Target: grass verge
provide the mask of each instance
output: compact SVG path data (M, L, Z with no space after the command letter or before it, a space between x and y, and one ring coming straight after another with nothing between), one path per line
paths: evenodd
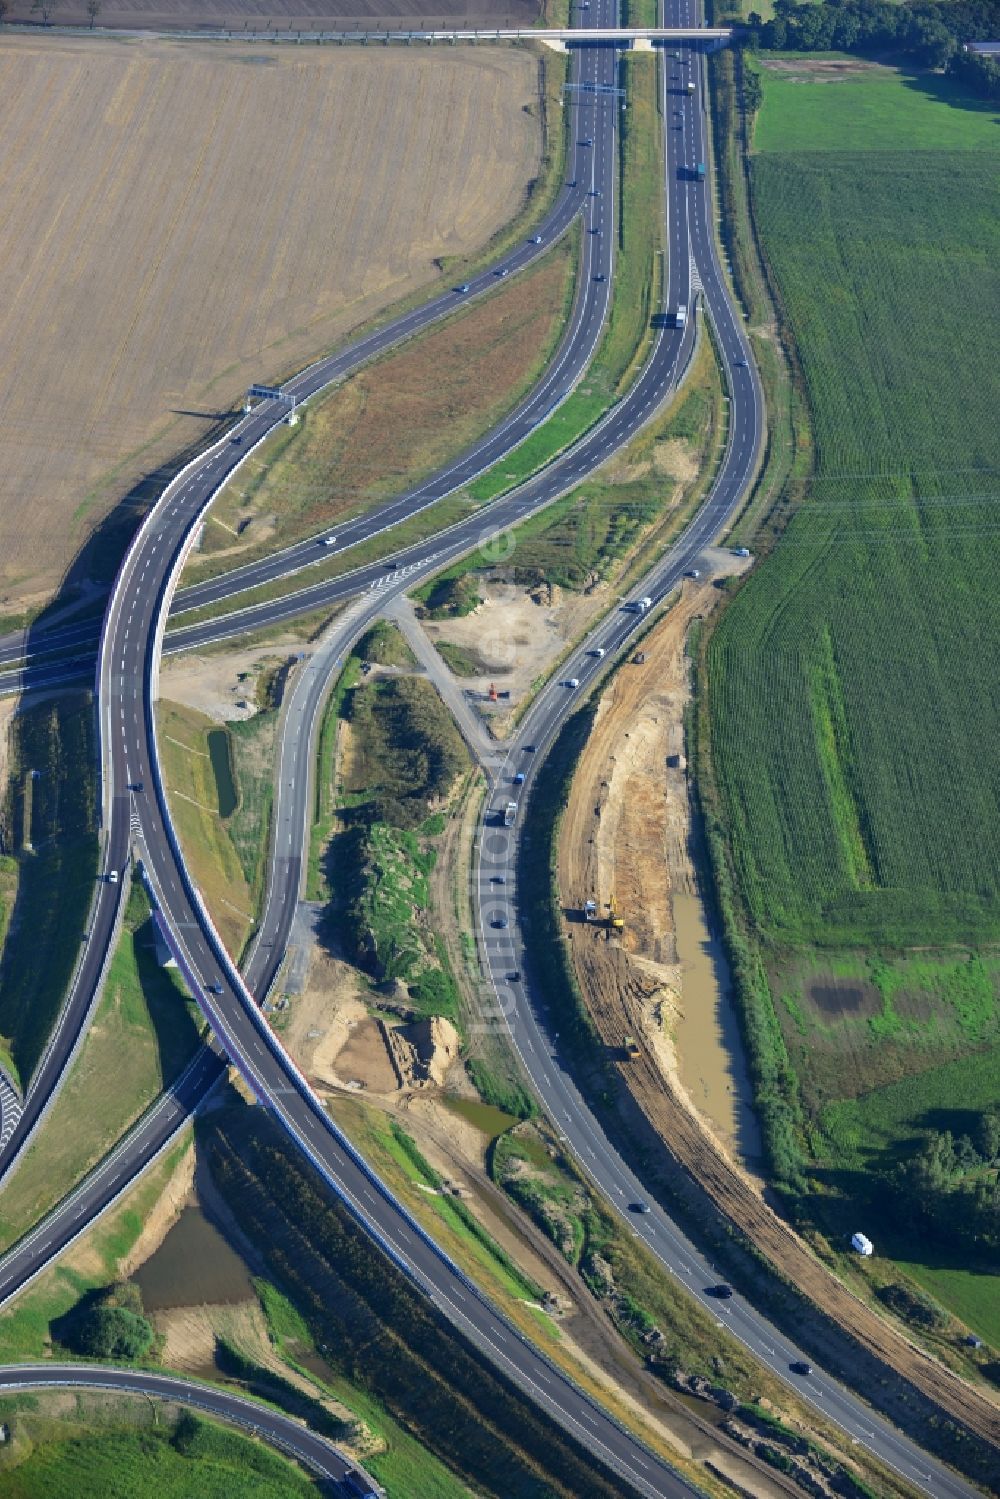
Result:
M0 1248L7 1248L57 1203L112 1147L167 1083L180 1072L197 1047L200 1021L172 973L158 965L153 948L148 902L140 886L134 885L123 930L92 1025L70 1073L38 1135L0 1197Z

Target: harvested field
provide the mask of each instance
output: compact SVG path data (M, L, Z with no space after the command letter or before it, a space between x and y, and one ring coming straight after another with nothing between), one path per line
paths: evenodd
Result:
M486 26L502 28L531 25L539 18L539 0L504 0L493 6L486 0L384 0L277 0L272 5L271 0L102 0L99 19L102 28L185 29L317 30L322 29L396 27ZM60 26L91 24L82 0L71 0L70 5L53 5L54 19ZM13 0L7 20L35 21L29 0Z
M0 361L19 376L4 387L0 474L0 613L45 603L93 528L140 480L202 436L253 379L277 378L323 351L372 314L436 279L435 257L474 251L517 212L539 164L538 63L516 49L366 50L230 49L199 43L5 35L0 46L0 112L7 148L0 171L0 193L8 208L0 228L0 260L12 270L0 322ZM108 574L121 536L78 561L72 580Z

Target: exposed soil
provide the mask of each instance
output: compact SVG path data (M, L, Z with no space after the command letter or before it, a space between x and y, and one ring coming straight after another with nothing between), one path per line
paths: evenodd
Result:
M710 582L686 586L681 600L644 642L645 664L624 666L601 701L591 736L577 770L560 843L560 882L576 964L591 1005L602 1010L608 1030L619 1028L616 1045L620 1052L625 1035L634 1036L682 1107L697 1107L706 1126L742 1164L759 1150L756 1125L748 1106L749 1083L735 1026L718 1027L717 1011L729 1002L710 967L683 961L678 950L676 916L695 898L696 880L691 851L691 813L684 757L684 713L689 697L689 665L684 647L690 623L711 610L719 594ZM625 920L624 932L610 941L604 922L613 895ZM585 900L595 899L600 920L592 925L580 920ZM680 1074L701 1080L711 1075L715 1086L700 1082L696 1099L686 1090ZM698 1068L691 1068L677 1050L682 1041L697 1054Z
M853 76L880 71L879 63L854 59L800 58L793 59L761 58L759 66L786 76L790 81L831 82L843 81Z
M712 592L703 584L693 590L687 584L680 605L649 635L645 667L625 666L603 700L563 819L559 852L560 884L569 913L566 925L573 961L593 1021L627 1093L668 1152L720 1210L801 1293L878 1359L898 1371L932 1401L988 1441L996 1444L1000 1422L996 1402L935 1361L853 1294L823 1266L792 1227L767 1204L759 1184L733 1158L680 1087L672 1050L664 1030L683 995L667 917L671 884L688 880L686 797L669 766L649 797L641 784L620 772L639 758L669 684L657 684L652 658L673 658L675 689L679 642L688 621L706 608ZM588 896L607 903L613 890L625 918L624 935L611 941L576 916ZM638 1042L637 1055L627 1061L622 1043L627 1034Z
M854 980L829 977L810 984L806 992L810 1001L823 1015L829 1017L846 1015L857 1017L863 1014L872 1015L880 1013L882 1005L878 991L873 984L860 983Z
M273 639L255 649L248 650L245 644L236 649L206 654L184 653L163 659L160 672L161 695L198 711L218 722L230 722L253 717L258 710L256 698L257 684L264 670L285 661L292 654L310 655L313 648L291 634Z
M479 586L483 601L472 613L457 619L424 622L424 628L432 642L448 642L468 652L481 673L460 678L462 685L495 734L501 737L509 731L512 713L540 676L547 674L569 646L608 606L608 590L602 584L589 593L575 594L550 585L528 589L510 582L484 578ZM491 684L509 696L492 703L488 698Z
M250 382L296 369L383 308L440 278L439 258L475 251L519 211L540 159L537 59L518 48L247 47L141 38L121 40L50 34L8 34L5 28L0 63L7 145L0 168L0 262L14 269L0 316L0 362L19 375L4 388L0 481L0 613L39 603L57 587L94 526L139 482L189 447L239 400ZM80 581L111 560L83 558L76 566Z

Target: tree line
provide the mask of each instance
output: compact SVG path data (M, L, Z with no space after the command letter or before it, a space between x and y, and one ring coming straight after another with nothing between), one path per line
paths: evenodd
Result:
M977 94L991 100L1000 100L1000 61L962 49L967 42L1000 40L1000 0L904 0L900 5L883 0L825 0L821 3L799 3L795 0L775 0L773 18L765 22L755 10L748 15L745 43L752 50L867 53L889 51L902 54L922 66L943 70ZM752 111L760 101L756 95L756 102L745 96L746 107Z

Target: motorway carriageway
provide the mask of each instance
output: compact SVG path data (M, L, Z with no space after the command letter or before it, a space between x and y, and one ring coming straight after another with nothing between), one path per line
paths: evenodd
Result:
M467 299L493 290L504 273L531 265L582 214L601 234L584 234L578 288L565 333L546 372L516 409L451 465L409 493L338 529L336 552L384 532L469 481L520 443L571 393L589 364L607 317L614 262L617 100L583 93L574 113L579 129L568 151L570 178L548 219L532 237L469 283L467 294L451 290L392 324L308 368L283 388L301 401L448 315ZM0 1182L17 1160L55 1094L96 1002L122 903L122 885L99 885L90 920L90 936L82 948L77 970L15 1123L4 1122L0 1159ZM178 531L258 443L283 420L288 408L272 400L256 408L228 435L168 487L181 512L172 525ZM195 605L224 597L229 587L246 588L335 554L320 535L257 564L194 590ZM76 679L93 665L64 659L5 673L0 679L0 691L14 692ZM129 807L103 808L109 847L107 867L123 871L129 845ZM574 53L573 77L596 86L615 81L614 54L606 48ZM87 622L39 632L39 651L70 649L75 639L95 637L96 625ZM37 653L18 635L6 638L0 661ZM346 584L348 594L385 575L384 563ZM152 579L148 559L138 577L142 588Z
M171 836L166 828L144 818L143 842L157 868L153 879L159 895L161 907L166 913L179 944L178 956L196 992L200 993L205 1008L228 1050L238 1056L241 1068L262 1097L267 1099L277 1115L330 1181L334 1182L345 1195L356 1213L398 1260L402 1256L409 1270L421 1281L426 1267L412 1258L415 1246L420 1247L420 1237L412 1242L406 1237L400 1240L386 1236L386 1229L399 1215L376 1183L369 1178L369 1188L361 1187L361 1195L370 1199L373 1206L367 1209L359 1199L353 1185L349 1185L344 1174L345 1156L354 1154L340 1141L336 1150L331 1147L331 1132L324 1116L326 1138L310 1139L308 1131L316 1129L316 1110L308 1094L299 1083L291 1066L280 1054L280 1049L269 1030L245 1004L247 996L241 996L239 981L213 935L205 914L199 910L197 897L185 887L186 875L179 860L172 861L166 853ZM747 466L747 442L740 442L740 423L733 419L729 456L729 464L743 464L747 474L752 470L759 444L760 414L756 378L749 364L742 362L745 352L745 342L730 312L733 339L732 358L726 361L736 408L736 388L742 377L749 383L753 398L743 404L750 426L752 452ZM714 494L718 508L705 523L705 538L712 536L746 489L738 467L731 467L729 477L734 481L725 506L726 484L717 485ZM563 1402L559 1403L561 1421L568 1430L576 1430L585 1441L587 1436L579 1395L574 1391L568 1406ZM675 335L672 349L663 347L668 341L661 332L652 364L659 363L661 378L665 361L669 359L672 378L683 341ZM484 1332L476 1318L470 1323L462 1317L449 1290L447 1298L452 1319L476 1341ZM440 566L447 558L433 552L430 557L416 558L412 571L425 573ZM635 429L646 419L642 402L620 403L631 408L628 419ZM517 1355L511 1365L519 1380L531 1377L524 1363L525 1353L515 1348ZM685 282L684 298L690 302L690 287L687 282L688 264L686 257L678 265L672 256L672 270L680 274ZM605 1459L620 1471L622 1458L614 1442L604 1451ZM297 893L298 881L289 866L284 883L288 890ZM379 605L388 592L400 589L394 577L374 602ZM142 746L138 737L131 738L131 749L142 765ZM209 983L218 983L224 992L217 998L205 992ZM633 1466L630 1473L634 1484L638 1478L641 1492L650 1491L641 1485L642 1473ZM471 533L455 542L456 549L468 550ZM680 202L671 182L671 209L676 211ZM148 632L153 623L151 614L138 625ZM170 888L157 883L162 867ZM656 382L650 381L644 393L652 405L651 389ZM637 1444L632 1443L625 1464L630 1464ZM577 481L577 476L567 472L563 477L570 484ZM495 1336L492 1332L487 1335L487 1342L492 1343L496 1352ZM718 289L728 307L720 278ZM125 672L118 679L127 685L129 680ZM368 1175L362 1163L354 1161L363 1174ZM508 1335L518 1340L519 1335L506 1328ZM257 1052L261 1059L258 1063L251 1055L251 1051ZM437 1255L436 1264L439 1272L443 1260ZM123 767L126 776L130 773L127 759ZM486 1303L474 1293L481 1306L486 1309ZM432 1291L432 1299L436 1300L441 1291ZM738 376L736 370L745 370L745 377ZM131 716L138 727L136 710ZM561 1375L556 1375L561 1384L566 1384ZM213 976L216 963L218 967L218 977ZM707 209L702 218L707 226ZM408 587L414 579L411 575L407 580ZM278 902L283 907L288 903L283 899ZM690 232L690 226L685 224L685 232ZM672 275L671 300L674 295ZM655 1489L651 1492L674 1492ZM123 701L122 723L125 718ZM540 1393L537 1383L534 1392ZM619 1432L618 1441L625 1435ZM600 452L600 438L596 446Z
M460 1332L564 1430L638 1494L684 1496L694 1492L671 1468L622 1428L516 1332L393 1199L341 1135L284 1052L217 937L176 847L155 759L153 709L167 598L176 584L201 510L232 466L232 444L216 444L173 482L142 526L121 568L106 615L99 665L100 728L105 776L103 802L107 838L105 872L123 867L132 838L143 846L145 874L178 965L218 1038L255 1093L376 1242ZM4 1300L51 1259L58 1246L94 1220L115 1184L134 1177L140 1159L150 1153L153 1118L119 1146L111 1169L88 1178L73 1195L67 1214L53 1215L5 1258L0 1275L0 1297ZM242 425L244 455L273 423L273 412L257 409ZM325 375L309 370L285 387L302 397L332 378L329 361ZM100 912L89 944L106 950L113 932L113 911ZM613 83L616 59L611 51L587 53ZM219 1065L204 1052L184 1077L187 1088L195 1068ZM175 1087L165 1106L179 1112L184 1093ZM373 341L396 342L399 328L373 336ZM596 23L609 3L603 0L590 14ZM142 780L146 793L137 795L128 789ZM614 171L614 153L609 147L607 168ZM611 234L592 237L610 246Z

